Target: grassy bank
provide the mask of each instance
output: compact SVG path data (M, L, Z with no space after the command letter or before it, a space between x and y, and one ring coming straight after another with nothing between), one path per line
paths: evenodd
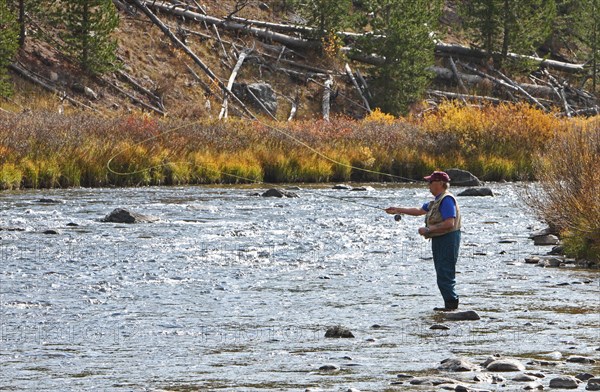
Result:
M193 123L136 115L109 119L80 114L69 116L48 113L0 114L0 189L114 185L119 186L246 182L256 181L275 182L390 181L390 177L355 169L359 168L411 178L418 178L434 169L456 167L468 170L486 180L512 180L533 177L535 157L549 146L556 136L592 127L593 121L560 119L523 105L504 105L481 110L448 104L422 117L396 119L378 112L361 121L340 118L328 123L319 121L269 124L231 120L224 122L205 120ZM319 155L292 138L300 140L323 154Z

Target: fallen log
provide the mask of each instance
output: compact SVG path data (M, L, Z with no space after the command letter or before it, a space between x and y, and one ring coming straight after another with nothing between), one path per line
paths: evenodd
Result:
M513 53L508 53L506 57L516 60L520 60L533 61L537 63L542 67L550 68L566 72L574 73L581 72L585 70L584 64L568 63L531 56L524 55ZM488 55L486 51L457 44L449 44L438 42L435 46L436 53L443 55L449 55L478 58L486 58Z
M187 10L184 8L173 8L172 4L167 2L161 1L127 0L132 1L139 2L145 6L160 10L160 11L178 16L181 16L193 20L215 25L224 29L239 31L265 39L285 44L287 46L305 49L317 48L320 42L308 40L303 38L297 38L267 30L244 25L243 24L206 15Z
M124 95L130 99L134 103L148 110L153 111L158 114L162 116L166 116L166 113L162 110L146 103L119 87L115 84L108 80L102 80L102 81L120 93Z
M140 84L132 77L122 70L119 70L115 73L119 76L134 87L135 89L144 94L154 101L158 105L160 110L165 111L165 109L161 99L155 94L151 91L147 89Z
M476 101L481 103L484 102L489 102L494 104L507 103L511 103L508 101L492 97L486 96L481 96L462 94L443 91L435 90L427 90L427 94L428 94L442 98L449 99L456 99L472 101Z
M290 114L287 120L288 122L292 121L296 114L298 108L299 102L299 97L297 94L294 99L291 103L291 107Z
M91 110L95 112L99 112L99 111L74 99L70 97L63 91L61 91L49 84L41 80L37 77L30 71L16 63L13 63L8 66L9 69L30 82L39 86L50 92L51 92L59 96L63 100L65 99L72 104L77 107L82 107Z
M537 106L542 110L546 112L549 110L537 100L537 99L532 96L524 89L517 83L515 82L499 71L494 69L495 72L506 82L517 88L519 92L525 96L529 102Z

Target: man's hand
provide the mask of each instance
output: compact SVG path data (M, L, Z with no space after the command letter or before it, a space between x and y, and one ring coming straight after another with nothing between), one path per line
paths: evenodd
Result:
M418 229L418 233L422 236L426 238L428 238L430 231L431 230L427 227L421 227Z
M400 214L399 209L400 208L393 207L389 207L385 209L385 211L386 213L395 215L396 214Z

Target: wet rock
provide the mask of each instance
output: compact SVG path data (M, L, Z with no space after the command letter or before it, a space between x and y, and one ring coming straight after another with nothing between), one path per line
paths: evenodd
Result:
M69 223L65 226L72 227L78 227L79 225L79 224L72 222Z
M553 352L549 352L551 353L544 354L544 358L545 357L555 360L559 360L562 359L563 356L561 352L555 351Z
M589 373L581 373L577 375L574 377L581 381L587 381L594 378L594 375L593 375Z
M7 231L14 232L18 231L21 232L26 230L24 228L12 227L0 227L0 231Z
M449 358L442 361L441 365L438 369L447 371L456 372L460 372L473 371L477 369L476 365L463 358Z
M60 233L56 230L50 229L43 231L43 234L50 235L57 235Z
M559 238L553 234L549 234L547 235L534 237L534 245L538 246L557 245L559 242Z
M450 328L448 326L441 324L434 324L428 329L435 330L449 330Z
M492 362L485 367L489 371L503 372L524 371L526 367L522 363L517 360L511 359L499 359Z
M410 380L410 385L424 385L435 386L443 384L458 384L458 381L448 378L430 376L432 377L416 377Z
M285 188L287 189L285 190L290 191L299 191L303 189L298 186L290 186Z
M454 186L482 186L483 184L478 178L471 173L467 171L455 168L447 169L445 171L451 179L451 184Z
M455 321L469 321L480 320L480 317L478 313L474 311L470 310L471 311L460 311L444 313L444 317L448 320Z
M514 381L521 382L530 382L537 381L537 378L533 376L525 374L520 374L511 379Z
M352 187L348 185L344 184L337 184L332 187L332 189L337 190L352 190Z
M500 375L488 374L482 373L484 374L479 374L474 377L473 380L477 382L483 383L496 384L500 384L505 383L506 379Z
M340 366L333 364L327 364L322 366L318 369L321 371L332 372L336 372L340 370Z
M491 363L502 358L503 357L499 354L495 354L493 355L488 357L481 365L481 366L486 367Z
M276 197L280 198L285 197L292 198L296 198L299 196L298 195L292 192L290 192L282 190L272 188L261 194L262 197Z
M121 208L117 208L100 221L102 222L123 223L131 224L138 223L150 223L158 221L158 218L129 211L125 209Z
M532 382L524 386L523 390L543 390L544 388L543 384L542 384L538 381L534 381L536 382Z
M538 257L533 256L531 257L525 258L525 263L528 264L538 264L540 262L540 258Z
M579 382L575 377L569 376L560 376L550 380L550 385L549 383L550 388L554 388L559 389L561 388L566 389L574 389L578 388Z
M532 239L537 238L535 237L545 236L551 234L556 234L556 232L550 228L544 228L546 229L539 230L534 232L530 234L529 238Z
M464 385L460 384L455 386L454 391L459 392L490 392L492 391L481 389L477 389Z
M541 259L538 265L542 267L549 268L556 268L560 266L563 260L559 258L547 258L545 259Z
M361 187L356 187L351 189L351 191L375 191L375 189L373 187L369 186L359 186Z
M459 196L472 196L477 197L490 196L494 196L493 192L490 188L484 187L479 187L475 188L468 188L461 192L456 195Z
M414 378L414 376L406 374L399 374L398 373L397 378L404 379L410 379Z
M326 331L325 336L327 338L353 338L355 337L351 331L347 328L340 325L336 326L329 327Z
M593 378L589 379L587 385L586 390L593 391L600 391L600 377L598 378Z
M526 374L537 378L545 378L545 375L543 373L539 372L528 372L524 374Z
M49 198L42 198L38 200L38 203L45 204L58 204L62 203L62 201Z
M567 362L576 363L578 363L589 364L597 362L593 359L581 356L571 356L567 358Z
M553 249L546 254L550 255L563 255L564 253L564 246L562 245L558 245L551 248Z

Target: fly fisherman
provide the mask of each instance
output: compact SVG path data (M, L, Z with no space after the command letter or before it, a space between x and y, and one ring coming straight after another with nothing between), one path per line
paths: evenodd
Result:
M418 233L424 237L432 240L432 250L437 279L437 284L444 301L444 308L435 307L434 311L449 311L458 309L459 298L455 291L455 274L461 236L461 219L460 210L455 198L448 190L450 179L447 173L440 171L434 171L430 176L424 177L429 184L430 192L435 196L434 200L426 203L419 208L390 207L384 210L389 214L405 214L415 216L426 215L425 226L418 229Z

